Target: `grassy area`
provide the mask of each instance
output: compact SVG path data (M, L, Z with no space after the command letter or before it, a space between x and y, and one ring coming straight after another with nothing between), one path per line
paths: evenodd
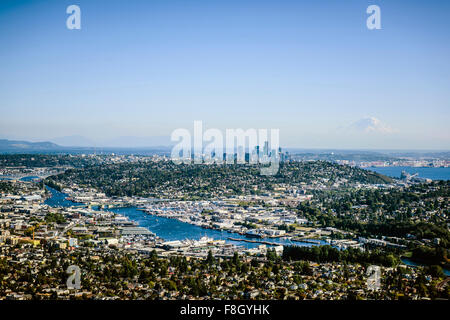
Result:
M406 258L411 258L412 256L412 251L410 251L403 253L401 256L401 257Z

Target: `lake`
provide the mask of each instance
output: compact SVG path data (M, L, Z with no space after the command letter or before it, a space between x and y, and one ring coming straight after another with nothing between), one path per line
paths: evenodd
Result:
M401 260L402 263L409 266L414 267L422 267L427 266L427 265L416 262L408 258L402 257ZM450 270L443 268L443 271L446 276L450 276Z
M211 229L202 228L198 226L172 219L148 214L135 207L126 207L124 208L118 208L104 209L107 211L113 212L127 217L131 220L139 223L139 226L144 227L154 233L159 237L167 241L191 239L197 240L204 236L218 240L226 240L227 242L247 248L254 248L259 246L259 243L250 243L243 241L235 241L226 239L229 237L245 240L255 240L255 238L251 238L235 233ZM46 200L45 204L55 207L59 206L64 207L84 205L64 199L68 196L67 195L47 186L46 188L52 193L52 197ZM276 238L264 238L258 239L280 245L314 246L315 244L303 242L293 242L288 239ZM325 241L318 241L317 245L326 245Z
M247 248L254 248L261 244L255 243L250 243L243 241L236 241L228 240L229 237L245 240L255 240L254 238L250 238L240 234L217 230L203 228L173 219L166 218L148 214L134 207L128 207L124 208L117 208L107 209L107 211L113 212L127 217L131 220L137 222L141 226L146 228L161 238L167 241L191 239L197 240L204 236L219 240L225 240L230 243ZM45 204L55 207L85 206L82 204L73 202L65 199L68 195L47 186L46 187L53 195L45 201ZM283 245L314 246L316 244L301 242L293 242L287 239L279 239L263 238L262 240L276 244ZM403 263L412 267L423 266L407 258L401 258ZM444 269L444 273L450 277L450 270ZM323 241L319 241L317 245L324 245L328 243Z

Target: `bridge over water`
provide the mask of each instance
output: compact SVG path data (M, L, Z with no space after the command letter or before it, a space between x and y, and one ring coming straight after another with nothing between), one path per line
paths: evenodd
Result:
M0 175L0 181L1 179L6 180L20 180L24 178L35 178L41 180L41 179L45 179L48 177L59 174L65 172L63 171L60 171L56 172L50 172L45 174L33 173L28 173L9 175Z

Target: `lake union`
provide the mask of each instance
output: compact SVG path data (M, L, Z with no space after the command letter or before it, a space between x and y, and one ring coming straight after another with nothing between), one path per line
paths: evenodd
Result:
M247 248L253 248L258 247L261 243L251 243L243 240L254 240L254 238L250 238L240 234L217 230L201 228L201 227L173 219L148 214L135 207L126 207L122 208L113 208L105 210L119 214L129 218L131 220L137 222L139 226L144 227L154 233L159 237L167 241L191 239L197 240L205 236L217 240L225 240L230 243ZM71 206L84 205L79 203L75 203L66 199L67 195L51 188L47 187L53 195L44 202L50 206L59 206L66 207ZM261 241L268 242L280 245L288 245L311 246L316 244L303 242L295 242L282 238L262 238ZM228 240L229 236L235 239L243 239L239 241ZM317 244L326 244L326 242L317 240Z
M259 243L250 243L243 240L250 240L251 238L235 233L203 228L173 219L166 218L148 214L134 207L128 207L124 208L112 208L107 210L124 216L153 232L159 237L167 241L191 239L198 240L204 236L218 240L225 240L230 243L247 248L254 248L259 246ZM85 206L82 204L66 200L67 195L47 186L47 189L52 193L52 197L48 198L44 203L54 207ZM294 242L287 239L278 238L274 239L268 238L262 238L263 241L281 245L315 246L315 244L303 242ZM402 262L407 265L415 267L424 265L410 260L406 258L402 258ZM328 244L324 241L318 241L316 245L323 245ZM234 241L227 239L230 237L237 239L242 239L242 241ZM450 277L450 270L444 269L444 273Z

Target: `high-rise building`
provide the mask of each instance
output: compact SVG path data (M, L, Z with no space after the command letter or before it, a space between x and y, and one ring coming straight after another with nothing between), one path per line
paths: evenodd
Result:
M263 154L267 156L268 156L269 152L269 143L270 142L266 141L264 143Z

